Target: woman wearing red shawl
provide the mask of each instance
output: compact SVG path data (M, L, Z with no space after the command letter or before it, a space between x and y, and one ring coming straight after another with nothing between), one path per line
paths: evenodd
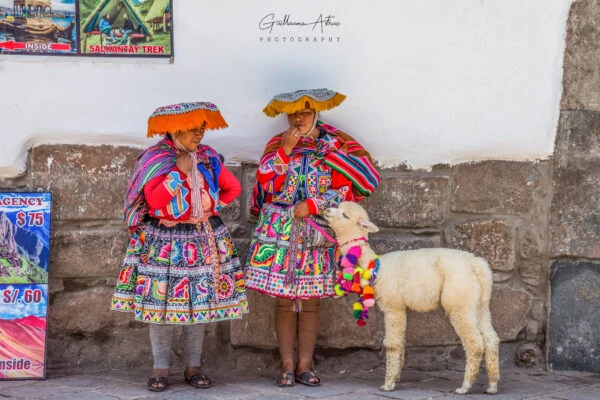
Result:
M154 360L154 368L147 386L150 391L164 391L167 386L172 341L175 325L183 325L186 344L186 359L185 380L196 388L209 388L213 382L199 370L206 323L239 318L248 311L241 265L229 233L219 216L219 210L234 200L241 193L241 185L232 173L225 167L219 154L209 146L201 144L206 129L220 129L228 126L213 103L196 102L179 104L159 108L151 115L148 125L148 136L165 135L163 139L140 154L128 183L125 207L125 218L131 237L112 301L111 309L119 311L133 312L136 320L150 323L150 339Z
M342 201L357 201L371 194L379 182L379 176L367 151L355 140L345 133L318 120L318 112L334 107L344 100L345 95L326 89L300 91L275 96L263 111L270 116L286 112L290 128L272 138L267 145L259 165L253 199L253 211L259 218L251 241L248 259L245 269L246 287L277 298L276 313L276 332L281 360L281 373L277 378L277 385L283 387L293 386L295 381L308 386L318 386L320 381L313 369L313 356L318 330L319 299L335 295L334 284L337 259L335 240L322 240L327 234L319 217L327 207L334 207ZM297 358L293 353L297 341Z

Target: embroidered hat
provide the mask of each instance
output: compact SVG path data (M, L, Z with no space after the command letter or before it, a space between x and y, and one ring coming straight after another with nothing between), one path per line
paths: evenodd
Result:
M215 104L208 102L190 102L176 104L157 108L148 119L148 126L147 137L183 131L199 128L206 122L206 129L209 130L219 129L229 127Z
M274 117L281 113L291 114L306 108L307 102L309 107L318 112L331 109L339 105L345 100L346 96L338 92L324 88L320 89L300 90L290 93L284 93L276 95L267 105L262 111L269 117Z

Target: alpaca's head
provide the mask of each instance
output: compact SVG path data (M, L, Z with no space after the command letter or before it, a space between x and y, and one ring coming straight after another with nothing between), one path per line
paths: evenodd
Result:
M336 208L328 208L323 215L336 234L337 238L351 239L363 236L367 237L368 233L376 232L380 229L370 221L367 213L361 206L353 202L343 202Z

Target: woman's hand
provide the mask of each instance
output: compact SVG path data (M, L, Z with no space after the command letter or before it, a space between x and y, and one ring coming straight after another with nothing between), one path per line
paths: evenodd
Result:
M187 175L191 171L193 164L192 159L189 153L182 151L178 151L176 159L176 167Z
M290 156L293 149L299 141L300 137L300 133L299 129L292 127L291 126L288 130L283 133L282 138L281 145L286 155Z
M305 203L304 201L299 203L294 206L294 217L299 218L303 218L308 216L309 214L309 208L306 202Z

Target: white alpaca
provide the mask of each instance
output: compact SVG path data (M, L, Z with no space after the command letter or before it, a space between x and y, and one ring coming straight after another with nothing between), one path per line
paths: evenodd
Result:
M385 335L383 343L386 350L386 367L385 382L380 390L387 391L395 390L395 382L399 381L404 362L405 335L407 310L422 312L436 310L441 303L461 341L466 354L466 367L462 386L455 391L460 394L468 393L477 377L484 353L489 384L486 393L496 393L499 376L499 339L492 326L489 306L492 286L492 274L487 262L483 259L467 252L452 249L429 248L425 249L392 252L380 256L380 267L374 285L376 304L384 313ZM326 210L324 216L335 232L342 254L346 254L351 247L361 245L362 253L357 265L366 266L375 258L375 254L366 240L370 232L377 232L378 228L370 221L366 212L359 204L344 201L339 207ZM361 281L361 287L369 283Z

